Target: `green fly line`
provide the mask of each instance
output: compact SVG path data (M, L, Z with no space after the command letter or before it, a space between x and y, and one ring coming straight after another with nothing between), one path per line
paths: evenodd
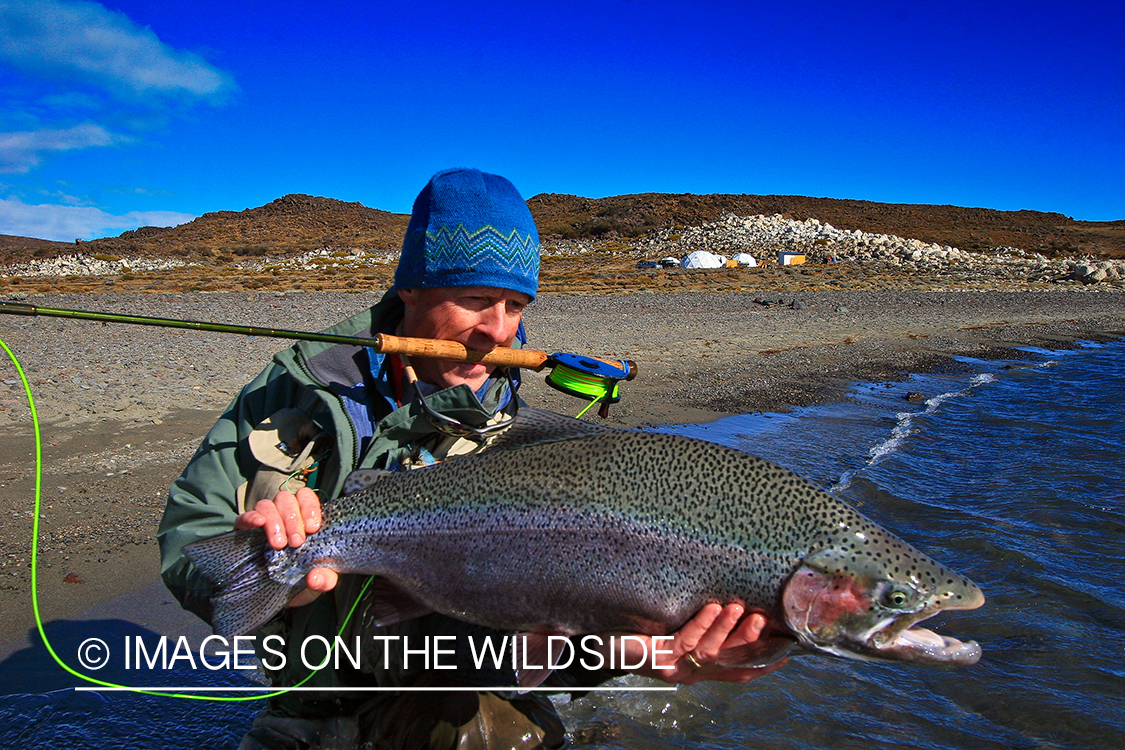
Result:
M29 382L17 358L5 342L0 338L0 345L13 363L24 389L29 407L33 429L35 449L34 497L31 549L31 569L30 580L33 612L38 632L49 654L60 667L75 677L103 687L125 690L152 696L218 702L242 702L262 700L282 695L290 690L286 688L259 695L245 696L222 696L187 694L153 690L113 683L97 679L76 671L63 661L54 650L45 632L40 613L38 594L38 543L41 502L42 468L42 448L40 426ZM349 610L338 634L342 635L362 596L373 579L369 578ZM311 672L293 687L301 687L319 671L319 669ZM335 650L335 642L330 649Z
M31 582L32 604L37 630L50 656L66 672L80 679L100 686L155 696L221 702L240 702L261 700L285 694L289 688L254 696L220 696L188 694L154 690L116 684L94 678L76 671L63 661L54 650L44 630L38 602L38 542L41 507L42 451L40 426L30 384L16 356L4 341L0 339L0 344L14 366L22 384L30 410L35 446L34 502L31 548ZM580 418L596 403L614 403L620 400L618 385L621 379L632 377L632 363L622 363L622 368L602 362L591 362L575 355L557 354L551 358L555 364L546 379L547 383L558 390L590 401L575 417ZM137 323L293 338L314 338L313 335L297 332L256 329L234 330L240 327L113 315L115 322ZM349 610L338 635L342 634L352 617L360 599L373 579L369 578ZM55 311L73 317L108 318L112 316L76 311ZM317 673L320 669L311 672L293 687L301 687ZM333 643L329 655L337 646ZM622 376L615 376L618 370Z
M548 382L557 389L575 396L589 399L589 403L577 414L575 418L581 418L594 404L608 399L615 401L619 399L618 392L618 381L612 380L582 372L560 363L555 366L547 377Z

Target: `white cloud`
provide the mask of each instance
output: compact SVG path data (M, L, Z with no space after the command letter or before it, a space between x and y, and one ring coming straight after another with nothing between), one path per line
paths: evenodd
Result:
M168 211L134 211L118 216L94 207L53 205L48 204L34 205L26 204L16 198L0 199L0 234L4 234L70 242L76 239L90 239L117 235L124 231L144 226L174 226L193 220L195 215Z
M140 27L122 13L110 10L97 3L84 0L8 0L0 4L0 57L20 68L67 81L81 80L128 99L161 95L193 99L220 100L237 87L230 73L214 67L192 52L174 49L163 43L151 29Z
M24 173L38 165L44 153L108 146L131 141L129 137L111 133L101 126L93 123L84 123L65 129L51 129L35 131L0 133L0 172L15 173Z

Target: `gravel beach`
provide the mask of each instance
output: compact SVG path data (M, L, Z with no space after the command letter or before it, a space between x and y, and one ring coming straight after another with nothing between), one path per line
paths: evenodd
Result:
M954 355L994 358L1019 345L1064 346L1075 339L1125 336L1125 293L1071 288L1028 292L813 291L771 296L751 292L719 294L541 295L525 314L532 348L636 361L640 376L621 386L624 401L612 407L607 424L624 427L711 420L730 414L780 410L835 399L849 382L894 379L908 372L955 366ZM0 316L0 336L16 353L32 385L42 429L44 465L38 596L44 620L70 617L93 604L134 591L159 579L155 534L168 488L220 411L286 341L209 333L43 318ZM368 293L244 293L33 295L25 301L36 305L317 331L375 302L379 295ZM21 386L9 362L0 389L0 485L8 498L0 538L0 645L22 639L33 625L29 594L34 462L31 420ZM522 394L529 403L573 415L583 403L547 388L541 374L527 373Z

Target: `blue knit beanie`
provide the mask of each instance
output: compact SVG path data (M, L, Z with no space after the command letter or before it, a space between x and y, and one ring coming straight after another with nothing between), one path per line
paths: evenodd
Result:
M395 277L395 287L399 289L484 286L524 292L534 299L538 285L540 243L537 230L528 207L512 183L505 178L471 169L450 169L435 174L415 200Z

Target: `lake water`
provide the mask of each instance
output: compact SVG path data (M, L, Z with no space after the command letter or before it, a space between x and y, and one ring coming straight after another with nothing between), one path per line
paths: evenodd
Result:
M672 426L665 430L730 445L775 460L833 491L928 554L973 579L989 597L983 608L931 620L938 632L979 641L985 654L976 666L953 669L856 662L803 655L778 672L744 686L708 683L665 693L601 693L560 707L579 744L601 748L1078 748L1122 746L1125 727L1125 342L1112 340L1063 351L1028 350L1009 362L961 359L943 373L913 376L901 383L857 385L841 403L778 415L744 415L705 425ZM5 682L0 700L0 747L235 747L256 709L251 705L210 704L123 694L94 694L12 685L19 661L0 663Z

